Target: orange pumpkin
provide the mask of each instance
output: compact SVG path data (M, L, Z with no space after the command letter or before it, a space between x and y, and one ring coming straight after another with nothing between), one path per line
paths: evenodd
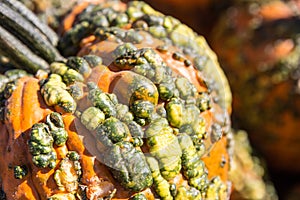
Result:
M253 1L246 3L237 3L230 8L221 18L210 39L214 50L216 51L228 77L233 91L233 116L239 126L244 128L248 131L252 143L255 148L261 152L268 162L270 170L281 171L300 173L300 163L296 162L300 148L298 131L300 127L299 120L299 105L300 101L299 90L299 73L298 32L297 28L298 21L299 1L290 1L286 2L278 1Z
M64 114L63 116L65 127L68 133L68 139L65 145L58 147L54 147L57 155L57 167L52 169L50 168L41 168L32 163L32 156L29 152L27 144L30 136L30 128L36 123L43 121L47 114L53 113L53 108L47 106L44 101L39 89L38 79L31 77L23 77L17 81L17 86L12 95L7 101L6 110L6 117L5 124L1 124L1 181L2 189L5 194L7 199L43 199L51 197L55 199L54 197L67 198L69 194L64 191L60 191L54 178L54 175L58 168L59 163L67 158L67 153L71 151L75 151L79 154L82 173L80 180L80 184L86 187L86 195L88 198L108 196L116 189L117 191L113 199L121 199L128 198L134 194L124 189L112 176L107 167L96 159L95 161L95 155L89 152L98 150L93 149L94 137L81 123L79 119L70 114ZM223 180L227 180L228 162L228 156L226 150L226 136L214 145L214 148L210 151L211 155L204 158L209 174L210 179L216 176L220 176ZM15 166L26 166L28 173L20 179L16 179L14 170ZM145 189L143 193L147 199L154 199L153 190ZM176 180L180 184L187 185L186 181L182 179L181 175L177 175ZM226 162L222 168L219 164ZM81 137L85 137L83 141Z
M37 73L36 78L28 75L16 79L5 87L3 95L5 102L4 120L1 124L0 174L2 189L8 199L97 199L101 198L114 199L196 199L209 198L227 199L230 194L230 187L228 176L230 154L228 148L230 137L230 112L231 96L226 79L216 60L215 56L202 37L197 35L190 29L173 18L162 15L143 2L133 2L125 5L117 0L100 4L86 4L75 7L64 23L64 30L59 46L62 53L66 56L72 56L63 61L51 63L48 73ZM164 23L156 26L153 20ZM108 27L102 27L108 22ZM162 38L164 31L166 36Z

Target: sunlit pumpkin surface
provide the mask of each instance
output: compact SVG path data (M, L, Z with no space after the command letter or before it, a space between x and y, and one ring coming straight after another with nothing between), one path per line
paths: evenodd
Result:
M172 17L162 15L143 2L132 2L125 4L116 1L99 4L83 4L76 7L63 23L64 30L58 46L60 51L67 60L50 64L49 74L38 71L36 78L20 71L7 72L3 77L5 85L2 92L3 98L4 119L1 125L1 151L0 169L2 189L8 199L146 199L227 199L230 194L230 184L228 177L230 155L228 151L230 136L230 128L231 96L227 81L217 62L214 53L210 50L203 37L197 35L189 28Z

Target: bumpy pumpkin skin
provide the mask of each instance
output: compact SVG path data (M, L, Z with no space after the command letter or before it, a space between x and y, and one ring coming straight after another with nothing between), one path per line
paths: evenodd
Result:
M113 50L121 43L115 42L113 34L111 39L103 40L91 35L90 35L81 41L81 49L78 55L82 56L90 54L102 56L104 64L108 65L110 69L103 69L97 68L91 76L93 81L98 82L98 86L105 92L115 92L119 91L117 87L121 87L120 90L127 91L126 87L122 87L123 84L113 80L120 75L117 75L119 70L111 63L113 60ZM173 58L173 52L179 52L183 51L176 47L171 47L166 51L162 51L157 48L165 44L156 38L152 38L146 33L140 33L148 40L143 40L134 45L138 48L145 47L152 47L162 57L167 64L174 72L186 77L195 85L199 92L202 91L207 91L201 80L201 76L210 72L204 70L203 75L193 68L193 65L187 66L181 61L181 62ZM216 175L221 177L222 181L228 181L228 176L227 172L229 167L228 163L229 157L225 146L229 144L225 136L221 140L215 143L209 154L205 157L203 159L207 167L209 172L208 176L211 178L215 177ZM230 105L230 93L228 89L226 89L226 82L223 82L222 90L224 91L223 96L225 104L221 103L228 112L231 112ZM216 113L206 112L202 114L206 119L212 123L214 123L217 119L212 116L217 113L218 112L222 112L218 105L214 105ZM67 17L64 23L65 30L69 31L70 24L76 25L76 12ZM218 68L215 56L210 50L205 50L209 60L213 62L211 65ZM117 11L126 11L126 5L124 4L118 5L112 4ZM205 42L200 42L199 44L201 48L210 49ZM125 24L120 26L124 29L133 28L130 24ZM193 60L195 56L192 54L185 54L186 58ZM104 84L111 81L113 82L112 86ZM224 160L226 164L220 168ZM222 75L220 75L219 80L223 79ZM218 72L217 68L215 72L211 71L210 73ZM208 131L210 125L206 126ZM116 75L113 71L117 71ZM192 39L195 36L191 35ZM107 70L111 71L107 73ZM106 7L107 5L102 6Z
M299 91L299 69L298 65L299 61L299 47L297 36L299 32L296 27L299 22L295 20L298 16L295 11L300 9L298 1L289 1L287 4L280 1L255 1L251 3L237 3L225 13L216 27L211 41L213 48L217 53L224 69L229 78L233 93L233 115L238 124L248 131L252 144L261 152L268 162L270 169L278 171L300 172L300 167L299 162L296 162L300 148L298 131L300 127L299 120L299 104L300 100Z
M57 167L53 169L49 168L39 168L31 162L32 158L27 145L30 135L30 129L35 123L42 122L48 114L53 112L54 108L46 105L40 92L39 80L32 77L23 77L17 81L16 88L6 103L6 119L4 124L1 123L1 160L0 171L2 189L5 194L7 199L43 199L62 193L58 189L54 176ZM68 139L66 144L60 147L54 147L57 154L57 165L64 159L69 151L76 151L80 156L80 160L82 171L81 183L88 187L95 188L101 187L103 191L103 195L108 195L114 187L117 191L113 199L120 199L129 198L133 193L124 189L111 175L106 166L102 164L94 158L98 155L97 149L93 147L94 137L81 123L79 119L70 114L64 114L63 117L66 131L68 132ZM220 141L216 142L211 150L209 155L203 158L209 173L208 175L209 179L219 176L225 183L228 179L228 174L229 161L227 149L227 138L223 137ZM21 179L14 178L14 166L26 166L28 173ZM149 199L154 199L153 192L147 189L142 192ZM202 114L207 120L211 120L212 113L208 112ZM179 174L176 179L178 183L182 183L187 184ZM93 76L101 67L94 69ZM89 80L94 78L90 76ZM107 80L106 84L110 83Z
M53 112L53 108L48 107L45 103L40 93L39 79L31 77L23 77L17 81L16 88L7 102L6 109L6 117L5 124L1 124L1 140L3 144L1 147L1 185L7 199L45 199L58 192L58 189L53 177L55 170L50 168L39 168L32 163L32 157L29 152L27 144L30 136L30 128L36 123L43 121L46 115ZM102 169L100 164L96 164L98 172L94 171L94 160L89 153L85 152L85 148L81 143L80 139L76 132L76 127L72 126L74 122L74 117L67 114L64 118L69 137L67 144L60 147L54 148L57 154L58 162L66 157L67 152L73 150L78 152L82 158L82 165L87 169L83 171L83 182L91 184L103 179L103 177L110 176L109 173ZM28 172L24 178L18 180L14 176L14 166L26 166ZM97 177L100 169L103 176ZM109 189L110 185L108 182L107 186Z
M151 63L162 65L157 74L174 80L177 84L173 91L178 93L168 98L170 90L164 94L164 86L158 76L149 78L144 77L130 69L131 66L122 62L131 62L129 54L116 56L116 47L125 43L108 36L108 40L98 40L93 32L79 40L81 46L78 49L83 58L69 58L66 63L53 63L50 68L51 73L38 79L26 76L16 81L16 88L6 101L5 119L1 126L1 164L0 164L1 185L7 199L85 199L108 198L108 199L202 199L202 198L227 199L230 193L230 185L228 179L230 154L228 150L230 130L229 114L231 110L230 92L226 78L219 67L215 56L208 47L202 37L198 37L189 28L180 25L183 31L189 32L206 63L197 67L204 68L201 72L195 69L192 62L195 55L183 53L182 49L171 45L166 49L158 45L164 44L145 31L141 31L143 37L147 37L147 41L136 44L134 55ZM110 160L106 160L107 153L113 156L111 159L119 159L122 154L114 153L115 150L125 151L130 160L130 156L140 156L138 152L141 150L146 154L149 166L142 169L147 175L146 168L150 167L154 184L148 180L146 187L132 187L140 184L139 182L126 182L127 178L122 178L123 172L116 172L111 165L107 166ZM56 155L52 164L38 167L37 156L44 156L44 152L35 152L34 146L35 139L40 139L33 135L37 133L45 134L51 132L53 139L58 130L67 133L67 142L58 145L53 143L52 153ZM160 134L167 139L179 140L174 144L178 146L177 152L183 152L175 156L179 163L174 170L169 169L169 163L164 163L165 156L162 148L172 149L172 146L166 146L167 142L157 140L156 129L161 129ZM132 114L134 119L141 126L146 135L143 146L134 140L139 138L131 132L129 135L122 136L123 132L117 132L126 126L124 124L132 122ZM83 65L86 54L96 54L102 57L103 63ZM198 153L188 131L202 133L201 141L194 141L200 144ZM115 10L124 11L128 5L116 1L110 2L103 6L112 6ZM128 111L126 115L128 118L116 113L114 106L128 106L130 108L131 118ZM187 119L180 119L177 106L182 106L192 116L184 115ZM72 19L76 18L71 15L79 11L75 9L65 22L70 25L69 28L75 28ZM181 126L184 120L191 122L193 126L185 131ZM146 5L141 3L144 12L154 12ZM82 68L74 67L74 60L78 59ZM63 121L59 121L60 118L51 118L51 114L61 116ZM123 28L127 30L132 23L125 24ZM160 74L160 70L167 70L166 74ZM97 112L99 115L91 115L88 112ZM146 105L146 111L138 105ZM182 167L182 172L173 173ZM157 170L155 162L161 165ZM152 47L152 49L141 49L145 47ZM41 146L48 146L41 141ZM214 86L210 85L214 79ZM161 87L160 94L157 88ZM198 105L199 109L192 106ZM187 102L185 106L181 102ZM135 163L134 159L129 161ZM125 151L127 149L131 150L128 152Z
M191 82L195 85L199 92L207 90L203 85L202 78L192 65L187 67L184 63L178 61L172 57L172 52L181 51L181 50L175 47L169 47L168 52L161 51L157 50L156 51L165 61L170 68L177 73L185 77L188 77ZM218 142L217 142L208 157L202 158L207 164L207 166L211 174L209 172L209 177L213 177L217 174L221 176L223 181L228 180L228 176L226 171L228 171L228 165L225 165L224 168L220 168L220 162L221 164L223 159L228 161L229 158L226 154L227 139L223 138ZM109 66L113 58L112 51L115 47L119 45L118 43L109 41L98 41L98 39L93 36L89 36L88 38L81 43L82 47L81 51L77 54L81 56L89 54L96 55L104 55L104 62ZM151 39L147 38L148 41L142 41L135 45L138 47L150 47L155 48L161 45L164 45L164 43L155 38ZM98 75L93 73L92 77L96 77L96 81L99 80L98 84L101 89L105 91L113 92L115 89L111 87L102 86L103 82L101 77L102 71L101 69ZM214 63L213 65L218 68L215 57L214 53L210 50L206 43L200 43L201 48L208 48L207 55ZM223 97L226 102L231 102L231 95L228 89L223 89L227 93ZM214 117L212 117L213 113L207 112L209 113L203 113L204 117L212 118L206 121L215 121ZM120 5L116 6L117 10L125 10L126 8L125 3ZM71 14L63 24L71 24L69 19L74 19L76 18ZM226 109L231 113L230 103L226 103ZM186 57L192 60L194 55L186 55ZM124 27L125 29L130 28L130 25L125 25ZM111 70L115 70L113 66L110 66ZM222 83L226 88L226 81ZM108 80L106 76L104 80ZM221 158L218 154L222 154ZM218 74L222 77L220 78L223 79L222 75ZM207 5L204 1L204 5ZM208 74L205 71L204 74ZM67 25L63 27L68 27ZM219 108L215 108L218 110Z

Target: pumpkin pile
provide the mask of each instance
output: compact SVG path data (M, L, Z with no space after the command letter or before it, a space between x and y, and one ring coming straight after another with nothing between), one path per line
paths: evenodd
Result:
M239 126L247 130L252 143L257 150L264 156L268 163L268 167L273 171L280 173L284 172L300 174L300 162L297 162L299 155L300 147L299 143L300 139L299 132L300 122L299 68L299 1L290 0L286 2L274 0L272 1L237 1L221 18L212 35L211 42L214 49L217 53L224 69L229 78L233 93L233 116Z
M230 183L228 176L230 161L230 126L231 96L227 81L216 60L216 56L210 49L204 39L178 20L155 11L147 3L135 1L126 4L119 1L109 1L101 3L83 3L75 7L66 18L62 27L62 35L57 39L55 33L40 23L34 15L21 4L14 0L4 0L0 5L1 24L0 37L0 53L8 59L0 64L6 67L1 76L0 171L1 199L47 199L51 200L64 199L130 199L134 200L155 199L228 199L230 194ZM55 48L57 43L59 51Z

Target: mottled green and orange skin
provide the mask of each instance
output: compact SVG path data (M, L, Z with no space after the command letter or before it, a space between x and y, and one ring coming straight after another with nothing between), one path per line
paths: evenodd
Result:
M130 31L134 33L132 38L135 42L134 47L130 49L129 57L119 59L117 63L113 62L115 58L114 50L121 44L114 40L114 34L125 32L130 28L139 28L143 29L144 25L150 22L134 23L135 18L130 18L131 14L128 14L129 20L127 23L117 24L120 28L114 28L115 32L103 29L95 32L95 36L90 32L85 35L81 43L83 47L79 53L79 55L93 54L102 56L103 64L107 64L109 68L103 67L95 69L94 73L89 80L98 81L98 86L105 92L116 92L117 95L121 102L130 106L131 103L124 91L128 91L129 85L133 79L130 77L134 77L131 71L139 73L144 73L140 68L135 68L133 64L137 62L133 59L126 61L132 54L132 51L139 51L143 46L151 47L165 62L167 66L171 68L173 72L181 75L187 78L194 86L198 92L207 92L206 84L200 80L202 75L211 74L211 79L219 80L216 85L221 87L210 88L222 97L219 103L222 108L230 111L230 93L228 90L227 84L222 74L218 68L215 60L215 56L208 50L203 38L197 36L189 29L171 18L166 18L164 26L166 32L170 31L171 36L170 37L175 46L163 47L165 43L155 37L163 37L155 26L149 26L150 35L146 29L138 34L131 30ZM192 38L198 44L191 47L194 53L182 53L183 57L179 56L178 52L182 52L186 44L184 38L187 36ZM211 162L210 170L215 170L220 167L220 163L222 163L222 159L213 161L207 156L206 161L207 163ZM204 103L199 107L203 106L201 116L207 119L211 114L209 105ZM217 155L220 150L226 146L226 139L224 136L219 142L220 149L216 148L215 152L213 147L210 155ZM150 15L165 18L159 13L153 12L152 10L145 7L145 11ZM125 5L117 8L114 12L128 12ZM196 61L195 57L200 51L204 58L202 64L199 59ZM206 120L205 128L209 128L215 119ZM187 32L183 38L176 37L176 31L180 32ZM143 6L143 4L133 3L128 7L132 13L135 5ZM151 66L160 66L157 61L151 62ZM142 36L150 39L147 41L138 39ZM81 21L77 21L75 26L79 29ZM110 80L113 84L109 87L105 82ZM103 7L112 6L113 3L103 4ZM147 65L147 58L139 61ZM195 68L198 68L204 71L195 73ZM69 32L76 35L76 28ZM144 75L152 80L150 74L145 73ZM218 172L228 169L226 164L223 169ZM226 161L229 158L225 155L223 155ZM143 50L139 57L143 58ZM213 101L211 106L217 106ZM208 175L210 179L214 175ZM159 79L155 81L160 84ZM216 110L220 111L223 109L219 108ZM139 97L148 98L147 96L143 97L139 95ZM176 30L173 34L172 29ZM190 60L195 62L187 62ZM194 68L192 64L195 64ZM159 103L162 101L159 99Z
M24 189L16 188L19 179L14 180L12 189L8 188L9 183L5 182L4 192L11 198L15 198L13 191L18 190L18 194L27 189L34 188L30 199L38 199L38 194L45 198L73 198L77 195L88 199L101 198L121 199L140 198L144 196L149 199L160 198L166 193L168 197L178 199L188 199L215 198L226 199L230 192L220 188L227 188L229 161L229 155L227 146L230 123L229 119L231 96L227 81L213 54L203 38L175 19L157 12L144 2L133 2L126 4L116 1L103 3L95 11L84 10L74 24L71 19L71 29L66 31L60 42L60 48L65 54L73 56L65 61L51 65L49 76L43 78L34 92L38 95L38 100L49 113L55 111L61 113L64 125L56 124L67 132L68 138L62 146L52 143L57 156L55 168L38 168L31 161L20 160L35 169L22 179L28 181L30 175L35 176L34 184L24 182ZM1 135L8 138L19 130L21 136L24 132L11 125L10 120L20 125L26 122L8 115L5 127L12 130ZM187 130L192 139L187 147L179 143L178 136ZM29 121L26 131L33 127L49 118L45 113L39 120ZM150 169L144 154L155 157L158 165ZM89 54L100 56L103 62L90 62ZM97 18L101 6L111 12L104 12L101 19ZM76 151L78 160L72 160L68 153ZM152 181L161 181L170 187L160 187L158 183L153 185ZM195 143L204 145L200 155L197 150ZM18 150L14 149L7 157L17 156ZM24 99L13 92L12 100ZM200 164L198 169L190 166L205 162L205 167ZM94 122L90 120L94 112L98 113ZM28 112L23 116L29 119L32 112ZM25 144L27 135L26 134L20 143ZM185 167L186 173L181 173L180 167ZM4 174L4 181L8 181L9 175ZM8 146L15 142L15 139L8 141ZM190 126L190 129L182 129L183 125ZM31 155L23 148L25 156ZM23 87L17 89L22 91L25 96L25 91ZM187 113L180 117L181 110ZM123 108L122 113L115 108ZM204 187L194 187L199 183ZM28 100L27 104L37 99ZM156 124L161 119L165 122ZM172 43L164 43L165 39ZM178 107L174 99L178 99ZM173 157L175 162L169 163ZM197 158L198 162L190 161ZM31 109L37 109L35 104ZM74 57L78 53L81 57ZM210 81L215 81L213 85ZM1 149L6 154L5 149Z

